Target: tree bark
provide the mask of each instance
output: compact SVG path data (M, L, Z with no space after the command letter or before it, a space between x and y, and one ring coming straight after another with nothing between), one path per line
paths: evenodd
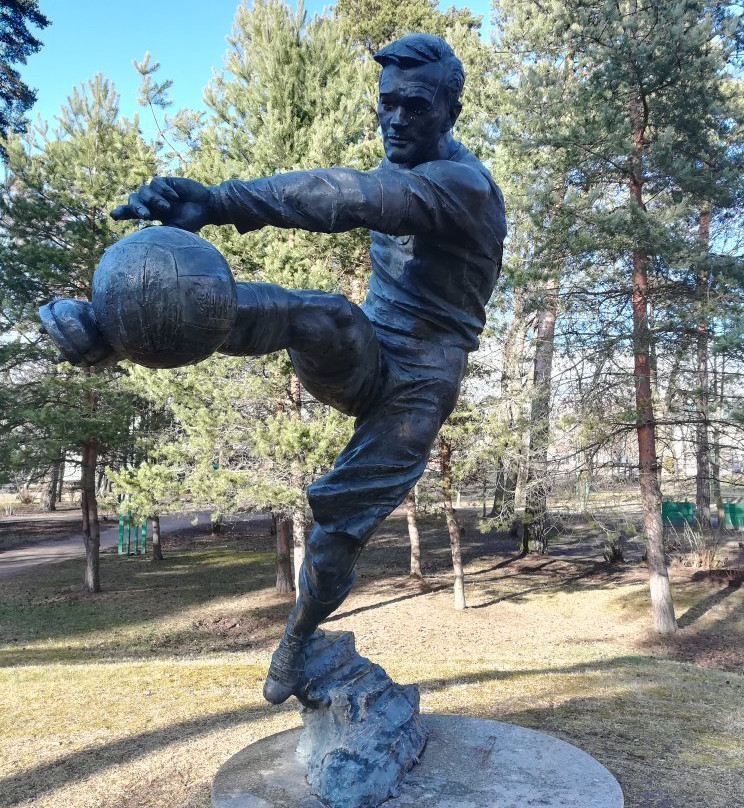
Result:
M633 272L631 298L633 317L634 376L635 386L637 431L640 473L639 481L642 503L651 603L655 631L662 633L676 632L677 627L663 544L663 529L661 515L661 497L656 450L655 423L651 383L650 349L651 339L648 320L649 293L648 272L649 255L645 248L639 245L632 250ZM646 210L643 198L643 177L642 156L645 145L645 131L648 119L648 105L640 89L630 100L629 112L632 141L632 154L629 162L630 174L630 205L640 213ZM637 11L636 0L629 0L630 17L634 17Z
M96 494L95 479L98 451L97 439L91 436L83 445L81 469L81 506L83 533L86 555L86 564L84 580L84 590L89 593L101 592L100 577L100 526Z
M286 518L277 519L272 513L275 527L277 552L276 571L276 591L281 594L287 594L293 592L294 585L293 581L290 550L292 523L290 519Z
M712 499L715 503L717 512L719 529L725 527L725 516L722 497L720 472L721 454L721 430L715 425L712 434L711 479L711 493ZM723 383L724 361L722 356L720 370L714 354L713 369L713 393L716 410L721 410L723 403Z
M410 490L405 501L408 531L410 543L410 576L421 580L423 577L420 564L420 538L417 523L417 514L415 488Z
M456 610L462 610L466 608L463 568L461 554L460 536L461 532L452 503L451 470L451 447L444 437L440 435L440 453L441 487L443 498L443 505L449 534L454 576L454 606Z
M292 512L293 555L294 565L294 581L296 597L299 597L300 588L299 583L299 575L305 554L307 521L305 508L297 506ZM293 418L302 419L302 388L298 377L292 372L289 379L289 398L290 408ZM295 488L304 489L304 480L299 462L294 461L291 476L292 484Z
M518 461L511 457L503 457L499 464L492 508L490 516L497 517L512 530L516 509L516 494L519 471Z
M152 559L155 561L162 561L163 557L161 539L161 531L159 514L154 514L152 517Z
M43 509L50 512L56 510L57 498L57 492L59 484L59 479L60 461L55 461L50 470L47 486L43 496L42 505Z
M56 496L56 502L61 504L63 495L65 472L65 457L63 453L60 463L59 469L58 490Z
M491 515L497 518L515 534L517 526L515 519L517 490L520 470L520 460L522 452L521 399L524 382L522 367L527 326L524 311L523 293L518 290L514 296L513 319L505 340L503 366L501 381L501 399L504 403L504 424L506 435L498 465L496 487Z
M551 280L538 316L534 363L533 389L531 407L524 533L523 540L523 552L546 553L548 548L547 494L548 490L547 458L548 454L551 383L556 318L557 314L557 282Z
M709 402L710 386L708 360L710 338L707 317L703 316L696 329L697 359L698 408L696 430L696 507L698 524L702 530L709 530L711 525L711 484L709 422ZM698 295L703 313L707 307L709 288L707 272L704 267L698 274ZM708 249L710 229L710 212L704 209L700 214L699 237L702 247Z
M294 562L294 579L295 593L299 598L299 579L300 571L305 555L307 518L304 509L297 508L292 513L293 558Z

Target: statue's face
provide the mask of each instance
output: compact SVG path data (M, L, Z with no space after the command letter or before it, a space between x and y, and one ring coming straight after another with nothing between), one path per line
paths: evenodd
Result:
M442 159L446 155L439 153L442 136L452 128L459 112L459 105L453 108L449 106L445 84L445 72L441 63L433 62L411 67L401 68L392 64L384 67L380 76L377 112L382 134L385 153L391 162L412 166L435 159Z

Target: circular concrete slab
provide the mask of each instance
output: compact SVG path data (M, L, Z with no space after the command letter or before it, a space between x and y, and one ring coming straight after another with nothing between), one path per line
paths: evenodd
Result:
M420 763L406 776L397 796L384 803L384 808L543 808L622 808L624 801L620 787L609 771L582 750L551 736L529 729L494 721L454 716L422 715L430 735ZM324 808L323 804L310 794L301 765L294 756L301 729L294 729L274 735L250 745L234 756L220 768L212 784L212 805L216 808Z

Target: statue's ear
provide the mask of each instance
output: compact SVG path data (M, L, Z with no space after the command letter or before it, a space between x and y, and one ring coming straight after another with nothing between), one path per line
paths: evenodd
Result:
M449 115L447 121L447 129L444 131L448 131L453 128L462 110L462 105L458 102L450 106Z

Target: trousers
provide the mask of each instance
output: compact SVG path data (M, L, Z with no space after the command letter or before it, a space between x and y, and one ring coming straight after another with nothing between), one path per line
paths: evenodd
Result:
M431 448L441 426L455 406L467 361L467 350L441 340L394 332L374 324L362 309L342 296L310 290L287 290L272 284L240 284L238 320L233 336L220 350L225 353L256 355L286 348L301 383L316 399L356 418L352 437L336 459L332 469L309 486L307 493L315 524L308 538L305 577L317 601L334 602L350 587L356 558L378 526L403 500L425 470Z

